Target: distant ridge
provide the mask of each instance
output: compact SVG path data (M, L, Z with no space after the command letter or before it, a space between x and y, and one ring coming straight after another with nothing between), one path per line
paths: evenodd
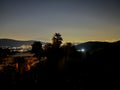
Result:
M108 42L94 41L90 41L83 43L78 44L75 46L77 50L85 49L87 51L92 51L106 47L108 47L110 45L119 44L120 46L120 40L118 41L112 42Z
M94 41L90 41L82 43L74 43L75 46L77 50L82 49L82 48L86 49L86 51L94 50L97 49L105 47L109 45L109 44L113 44L118 43L116 44L120 45L120 40L118 41L112 42L108 42ZM32 45L33 43L34 42L39 40L27 40L25 41L21 40L17 40L11 39L3 38L1 39L0 40L0 47L19 47L23 45ZM45 44L47 42L43 42L41 41L42 44Z
M0 39L0 47L5 47L3 46L10 47L19 47L23 45L32 45L33 43L34 42L38 40L30 40L26 41L18 40L10 39L2 38L4 39ZM43 43L43 42L42 41L42 43Z

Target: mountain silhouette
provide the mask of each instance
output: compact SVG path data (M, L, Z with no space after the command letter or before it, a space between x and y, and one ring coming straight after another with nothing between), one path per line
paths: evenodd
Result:
M19 47L23 45L29 45L34 44L32 43L36 41L37 40L32 40L24 41L20 40L8 39L0 39L0 47L4 46L9 47ZM42 42L43 44L45 43L43 42Z
M100 49L106 47L110 44L112 44L110 42L106 42L94 41L91 41L87 42L78 44L75 46L77 50L85 49L87 51L92 51Z

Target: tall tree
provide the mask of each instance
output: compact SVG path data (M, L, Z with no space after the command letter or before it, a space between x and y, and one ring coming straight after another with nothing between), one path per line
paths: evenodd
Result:
M53 45L55 47L60 47L60 45L61 45L63 40L60 33L55 33L52 39Z

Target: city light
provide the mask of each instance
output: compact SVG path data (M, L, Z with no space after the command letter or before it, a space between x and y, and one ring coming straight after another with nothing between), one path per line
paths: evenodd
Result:
M85 52L85 49L83 48L82 47L81 52Z
M85 52L85 50L86 49L82 48L76 51L80 52Z

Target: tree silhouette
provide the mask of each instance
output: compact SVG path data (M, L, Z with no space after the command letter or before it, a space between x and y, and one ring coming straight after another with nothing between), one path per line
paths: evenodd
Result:
M60 47L61 44L63 40L60 33L55 33L52 39L53 42L53 46L56 47Z
M38 42L39 41L35 42L32 44L32 48L31 52L35 54L35 55L39 60L41 58L43 53L42 44L40 41Z
M59 63L63 57L63 52L61 47L60 47L63 40L60 33L55 33L52 38L52 43L47 43L44 47L44 55L46 59L46 71L48 78L54 80L52 79L57 80L55 78L59 76L58 72L59 74L59 65L58 67Z

